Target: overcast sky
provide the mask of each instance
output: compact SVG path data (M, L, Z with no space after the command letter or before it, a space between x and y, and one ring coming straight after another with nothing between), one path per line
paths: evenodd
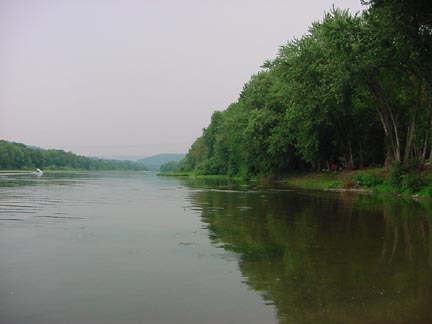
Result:
M332 6L349 9L354 13L364 9L358 0L181 0L0 0L0 138L46 148L60 148L79 154L94 156L147 156L159 153L185 153L209 122L213 110L223 110L231 103L236 101L243 86L259 69L264 61L275 57L279 47L288 41L305 33L313 21L319 20Z

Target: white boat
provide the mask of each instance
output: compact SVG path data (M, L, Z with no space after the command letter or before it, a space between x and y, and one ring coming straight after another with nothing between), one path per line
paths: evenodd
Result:
M36 171L35 171L32 173L38 177L42 176L43 175L43 171L41 169L37 168Z

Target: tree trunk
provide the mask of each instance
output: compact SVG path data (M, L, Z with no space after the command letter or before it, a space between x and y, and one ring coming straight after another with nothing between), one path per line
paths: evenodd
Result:
M391 156L388 156L386 160L395 160L400 161L400 143L398 131L396 122L390 105L387 101L385 97L384 92L378 81L373 78L369 80L368 84L371 91L378 103L377 109L380 119L382 123L385 135L390 142L391 147ZM387 155L390 153L388 150Z
M426 133L425 147L427 147L427 140L429 139L430 135L430 130L432 130L432 87L427 74L426 73L425 79L425 83L428 95L429 103L429 110L430 116L429 118L430 124L429 128ZM432 141L431 139L431 144L429 160L431 163L432 159ZM424 160L425 160L427 152L425 151L428 149L425 149L423 153L424 155Z
M426 130L426 134L425 136L423 149L421 157L421 164L423 167L426 159L426 158L428 142L429 133L429 129Z
M406 143L404 153L404 157L403 162L406 163L409 161L411 155L412 147L412 143L414 132L415 124L414 120L412 120L408 128L407 135Z
M431 146L429 158L429 162L432 162L432 140L431 142Z
M353 159L353 155L351 141L349 141L349 155L348 164L347 166L349 170L352 170L354 165Z
M432 111L430 110L428 116L428 121L429 127L427 128L426 129L425 133L423 149L421 159L421 164L423 167L426 160L427 153L429 140L431 134L430 132L432 129ZM430 152L432 158L432 146ZM429 108L430 109L431 109L431 104Z
M386 105L391 117L392 122L394 131L394 135L396 143L395 154L395 158L398 162L399 161L401 160L400 155L400 142L397 127L397 125L390 106L386 100Z

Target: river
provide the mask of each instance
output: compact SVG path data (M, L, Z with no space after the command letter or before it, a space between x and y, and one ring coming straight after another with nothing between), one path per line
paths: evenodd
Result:
M41 178L20 174L0 174L0 323L8 324L95 323L176 323L260 323L296 324L307 323L344 324L391 323L423 324L432 323L432 209L431 203L379 195L309 191L228 181L211 181L157 177L153 173L127 172L75 172L71 173L45 173Z

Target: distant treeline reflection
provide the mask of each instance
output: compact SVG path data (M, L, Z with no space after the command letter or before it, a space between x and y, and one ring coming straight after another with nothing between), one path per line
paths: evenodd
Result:
M202 208L202 221L207 224L210 238L214 244L239 255L239 267L249 286L260 293L267 302L275 305L281 323L431 323L432 285L432 206L414 201L402 201L383 196L376 197L346 193L336 194L313 192L262 191L234 190L228 185L218 189L198 190L191 193L191 199L195 207Z

